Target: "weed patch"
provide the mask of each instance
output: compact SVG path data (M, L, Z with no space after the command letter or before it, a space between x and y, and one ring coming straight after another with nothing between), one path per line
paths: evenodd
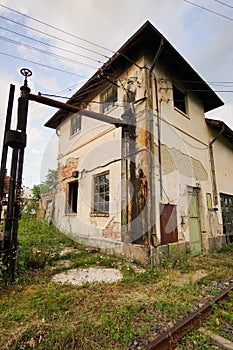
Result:
M4 350L13 349L70 350L74 349L85 350L126 350L134 339L152 337L154 333L160 333L167 322L174 322L187 315L194 307L193 301L205 295L216 295L219 289L213 285L217 280L232 279L232 258L233 246L222 251L206 256L194 257L182 263L177 260L175 265L164 261L164 266L153 270L134 267L135 263L101 253L98 249L84 247L59 232L53 225L49 225L45 222L31 217L23 218L20 223L19 236L20 245L19 254L19 268L17 280L14 285L4 285L0 287L0 304L1 314L0 325L1 331L0 348ZM64 285L51 282L53 275L63 269L87 267L119 268L124 276L122 280L112 284L94 283L87 283L82 286ZM193 349L211 349L203 336L194 333L182 346L183 350L188 343L193 344ZM184 278L183 272L202 270L208 275L196 283L183 279L184 283L179 285L175 283L180 278ZM231 327L232 323L232 315L229 311L229 304L223 304L224 315L214 315L221 321L218 327L223 331L227 324ZM69 267L62 266L63 261L69 261ZM230 306L233 302L233 294L230 294Z

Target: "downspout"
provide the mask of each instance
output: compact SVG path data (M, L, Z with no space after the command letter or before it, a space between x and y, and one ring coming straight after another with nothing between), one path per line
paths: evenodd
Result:
M150 151L153 155L151 165L152 169L149 169L148 173L149 177L148 182L148 241L150 249L150 257L151 267L153 268L152 250L151 233L151 229L154 229L155 204L153 200L154 197L153 194L155 190L154 187L154 175L153 171L154 155L154 129L152 124L151 126L151 121L153 124L153 112L151 117L149 125L152 130L150 135L149 146ZM148 72L148 106L151 111L153 111L153 87L152 89L153 83L153 75L154 77L154 82L157 82L155 74L153 74L153 70L158 62L164 43L163 37L161 38L159 47L155 55L151 65ZM159 168L160 190L160 197L162 192L162 182L161 161L161 155L160 132L160 128L159 111L158 96L157 87L157 83L155 83L155 95L157 115L158 129L158 148ZM152 223L152 225L149 224Z
M213 143L220 137L225 130L225 125L222 125L222 127L220 131L216 136L209 144L210 159L211 167L212 178L213 194L214 205L217 205L218 203L217 183L216 179L216 175L214 159L213 147Z
M161 153L161 128L159 114L159 105L158 94L157 79L154 73L155 98L156 109L157 115L157 126L158 146L158 154L159 168L159 172L160 192L160 199L162 199L162 187L163 189L162 180L162 172ZM149 70L149 82L151 94L152 94L152 72L155 67L157 63L163 47L164 43L163 37L162 39L161 37L160 45L155 56L151 66ZM153 106L151 102L151 109L153 109Z

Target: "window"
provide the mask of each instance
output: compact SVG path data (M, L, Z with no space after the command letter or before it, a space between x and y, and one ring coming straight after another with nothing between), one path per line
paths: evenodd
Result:
M104 172L106 173L99 174L94 176L94 199L93 214L108 215L109 213L109 172Z
M68 183L68 191L67 206L66 211L68 214L77 213L78 194L78 181L76 181Z
M173 84L173 95L174 107L175 107L184 113L187 114L186 101L186 95L180 90L175 86Z
M223 224L223 232L226 236L226 240L227 244L233 242L233 196L231 195L220 193L221 205L222 214Z
M81 130L81 115L76 115L72 117L71 120L71 133L70 131L71 136L75 134L80 130Z
M114 108L115 103L117 100L117 88L116 86L112 86L103 93L101 97L102 107L102 113L104 113L111 109L113 106Z

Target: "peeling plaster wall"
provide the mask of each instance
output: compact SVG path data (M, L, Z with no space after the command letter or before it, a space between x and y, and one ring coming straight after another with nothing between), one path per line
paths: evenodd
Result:
M202 103L190 92L187 97L188 112L186 114L174 108L173 103L172 82L174 77L165 69L157 65L154 73L157 79L159 116L156 109L155 97L155 87L152 83L152 107L150 111L147 70L132 66L118 78L118 103L107 114L119 118L127 109L127 103L128 99L136 100L148 98L135 104L136 130L135 144L137 150L151 147L153 153L143 151L135 154L136 173L135 186L137 190L139 215L137 229L144 230L143 226L148 225L148 211L143 210L144 202L148 202L148 181L152 179L152 203L150 210L155 210L155 223L150 223L156 227L156 236L152 238L157 244L160 240L160 228L159 205L169 203L177 206L178 241L182 244L190 241L188 210L188 188L197 188L199 193L199 201L202 243L204 251L209 249L208 238L221 234L218 221L217 214L207 209L206 193L212 193L212 188L209 153L209 135L205 121ZM61 230L70 234L78 239L104 247L114 242L120 246L122 239L126 244L129 237L125 237L124 216L122 210L129 216L132 209L129 204L130 200L122 189L121 178L127 183L127 166L121 160L122 152L121 128L118 129L111 125L83 116L81 131L70 137L70 121L69 117L60 127L59 150L58 158L59 166L55 216L57 225ZM106 170L110 171L110 211L108 217L97 217L91 214L93 199L93 176ZM65 214L65 208L67 183L72 180L72 170L79 170L79 193L77 214ZM87 109L101 113L100 106L101 99L100 94L93 99L97 102L89 102ZM162 166L161 170L162 178L160 179L158 156L158 119L160 128L161 156ZM136 63L142 67L146 64L149 68L151 62L142 58ZM219 178L220 187L225 188L225 183ZM162 179L162 198L160 196L160 187ZM221 148L218 156L221 161ZM230 177L230 172L225 176Z
M63 231L74 234L86 235L90 237L102 237L104 228L112 221L119 227L121 207L120 206L119 186L121 173L120 161L113 162L121 158L121 152L120 129L112 130L112 126L108 132L98 137L93 141L80 148L79 135L77 135L77 142L72 145L74 150L59 160L59 180L60 190L57 194L56 199L56 221L58 225ZM108 169L110 176L110 208L109 217L97 217L91 214L91 210L93 203L93 176ZM67 184L76 179L72 177L72 171L78 170L79 174L78 205L77 214L66 214L65 211L67 196ZM119 234L115 236L120 240ZM94 136L92 131L89 136ZM77 146L75 150L75 145Z
M216 171L217 188L218 192L220 192L228 194L233 195L232 177L233 171L233 147L232 143L224 137L222 136L214 142L213 147L214 155L214 159ZM212 140L216 134L212 133L211 138Z
M202 249L205 251L209 249L208 237L215 235L219 235L218 223L216 222L215 213L208 211L206 196L207 193L212 193L212 185L209 154L209 137L202 104L192 93L188 93L186 97L187 115L176 108L174 108L172 87L174 80L178 88L184 88L172 74L160 66L157 66L154 72L157 79L159 114L155 111L154 116L155 144L155 153L158 153L158 118L159 116L162 170L162 198L160 198L159 190L161 182L160 183L158 156L155 162L156 211L157 215L156 226L157 236L160 240L159 202L177 205L178 242L190 241L188 202L188 188L197 188L199 195L200 226L202 241Z
M111 242L121 243L121 141L121 128L116 128L109 124L105 123L86 117L82 117L82 121L81 130L74 135L70 136L72 114L60 126L59 131L58 178L58 184L56 194L55 220L58 227L63 231L82 241L90 242L94 239L95 244L102 247L111 245ZM120 76L118 83L120 87L118 90L118 101L116 106L106 113L119 119L127 106L126 91L130 92L134 99L139 99L143 97L145 93L145 85L144 76L139 68L132 66ZM93 176L105 171L109 171L110 177L110 205L109 216L97 216L92 213L93 199ZM79 170L79 178L78 203L77 214L68 214L65 212L67 197L67 193L68 183L77 179L72 177L72 171ZM99 94L88 104L87 109L97 112L101 112L101 95ZM140 104L136 109L136 113L145 107ZM137 64L144 66L143 58Z
M231 142L223 136L220 136L213 144L213 151L214 161L216 176L216 182L218 197L218 206L217 204L218 211L212 212L210 214L210 219L212 223L212 227L217 227L217 232L221 234L223 230L222 223L223 223L222 218L220 197L220 193L228 194L229 195L233 195L232 177L233 169L233 146ZM208 128L210 142L214 139L218 133L211 127Z

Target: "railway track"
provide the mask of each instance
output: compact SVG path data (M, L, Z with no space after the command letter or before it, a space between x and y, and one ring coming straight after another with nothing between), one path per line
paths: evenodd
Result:
M197 329L201 326L203 322L213 311L214 305L218 305L222 301L228 299L228 295L233 289L233 284L230 287L221 292L218 296L214 298L199 309L195 311L188 316L184 319L176 324L165 332L160 335L146 347L146 350L172 350L176 348L177 342L183 338L187 334L192 330ZM233 346L229 343L226 347L222 347L222 349L231 349L233 350Z

